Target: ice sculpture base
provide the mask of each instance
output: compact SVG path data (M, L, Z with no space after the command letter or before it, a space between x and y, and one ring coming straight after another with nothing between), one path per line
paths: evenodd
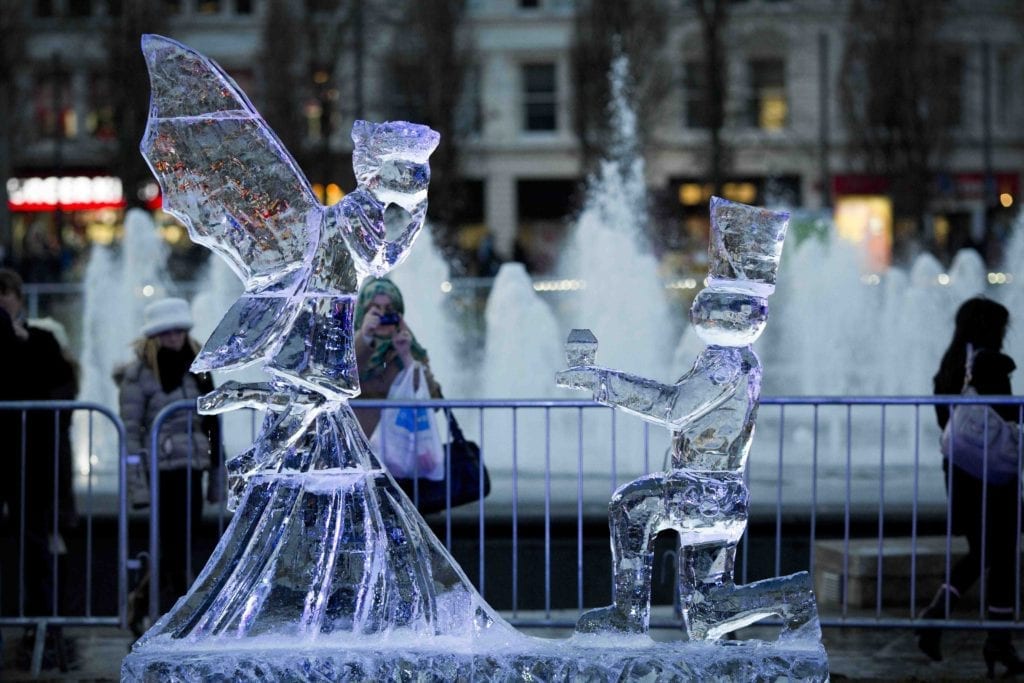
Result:
M819 640L770 642L758 641L684 642L658 643L644 636L621 638L605 636L577 636L568 640L545 639L505 633L499 638L474 639L470 646L464 639L445 637L422 639L410 648L409 637L367 638L365 644L354 644L351 635L344 639L321 639L315 642L268 637L243 648L236 643L222 642L220 647L208 641L196 648L180 641L168 643L151 642L130 654L122 665L122 681L197 681L220 680L243 681L287 680L291 681L444 680L488 681L557 680L614 681L636 680L652 681L828 681L827 656Z

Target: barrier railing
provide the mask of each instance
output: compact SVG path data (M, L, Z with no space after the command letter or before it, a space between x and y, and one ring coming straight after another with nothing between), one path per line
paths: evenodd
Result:
M813 574L824 626L903 628L923 624L916 615L964 554L963 540L953 533L953 502L945 493L954 480L942 470L937 428L930 412L935 405L983 404L1012 405L1024 413L1024 397L764 397L747 472L752 504L748 528L737 555L737 579L742 583L805 569ZM391 402L359 399L352 407L423 406L452 408L468 438L477 442L493 483L490 497L427 518L485 597L519 626L571 626L582 608L607 603L610 593L606 504L615 487L663 465L668 433L588 401L527 400ZM49 626L125 625L127 620L128 518L125 484L124 428L117 416L101 405L73 401L0 403L0 420L6 420L9 460L4 492L7 531L2 559L0 626L37 626L37 635ZM72 411L87 412L87 419L76 423L75 440L87 450L76 480L81 520L75 531L66 531L61 521L67 442L57 438L37 442L31 433L65 434ZM1020 628L1022 586L1013 586L1013 621L992 622L984 612L989 581L980 565L978 586L950 619L926 622L937 628ZM154 619L160 608L160 486L152 486L148 523L151 576L149 610ZM115 523L95 505L94 466L105 458L118 462ZM657 551L655 600L670 607L674 601L676 547L662 544ZM94 453L93 430L97 413L117 431L117 443ZM1022 514L1019 495L1010 524L1017 533L1009 555L1020 578ZM195 409L192 401L178 401L156 417L154 435L173 411ZM245 446L252 442L257 420L253 416L234 437ZM654 626L677 627L678 616L664 609L655 613ZM229 515L222 506L206 509L206 521L216 516L218 537ZM45 600L32 604L33 581L47 579ZM149 457L150 482L159 482L158 459ZM992 488L984 482L979 514L986 525L984 501ZM191 551L181 559L190 578L195 568ZM186 499L198 495L187 478ZM116 575L116 591L104 590ZM67 605L66 595L77 595L77 602ZM97 540L97 524L108 533ZM158 452L155 437L148 455ZM184 516L189 531L196 521ZM53 479L39 482L40 471Z
M0 626L20 626L36 629L31 669L38 674L48 629L63 627L125 626L127 597L127 514L124 496L119 496L112 543L108 519L100 519L95 504L93 467L99 458L109 458L118 463L118 487L122 490L125 477L124 427L117 415L100 404L75 401L21 401L0 403L0 421L4 456L3 495L0 512L5 509L3 543L5 547L0 554ZM74 491L70 429L72 413L85 413L76 426L76 438L88 454L79 474L84 481L84 490ZM97 414L112 425L119 437L108 453L94 453L94 430Z
M963 554L961 539L952 533L953 508L945 490L952 482L942 471L936 423L930 414L922 419L921 408L976 403L1024 406L1024 397L764 397L747 472L752 502L749 525L738 552L737 579L741 583L806 569L814 576L824 626L887 628L922 625L916 615ZM615 487L649 471L662 469L668 433L585 400L445 400L431 401L356 400L353 408L416 407L452 408L468 438L478 442L494 486L488 499L428 518L484 596L520 626L571 626L581 609L608 601L610 582L607 555L607 502ZM982 570L975 618L964 618L965 611L926 624L940 628L1013 628L1021 625L1021 588L1014 588L1013 622L991 622L983 610L988 587ZM675 602L675 548L663 548L657 563L663 601ZM159 504L154 504L150 520L152 562L159 567ZM1015 576L1020 576L1021 505L1018 497L1016 516ZM678 627L678 614L661 610L651 623L661 627ZM195 408L189 401L168 405L158 424L172 411ZM154 571L151 606L156 605L159 577Z

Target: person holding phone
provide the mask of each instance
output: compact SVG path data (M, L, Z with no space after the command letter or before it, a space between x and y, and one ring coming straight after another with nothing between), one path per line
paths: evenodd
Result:
M377 399L387 398L391 386L401 371L415 361L423 365L431 397L440 399L442 391L430 371L427 352L417 341L404 317L405 309L401 290L388 278L370 278L362 286L358 299L355 323L356 331L355 349L361 389L360 398ZM380 419L380 409L356 408L354 412L367 437L372 434Z

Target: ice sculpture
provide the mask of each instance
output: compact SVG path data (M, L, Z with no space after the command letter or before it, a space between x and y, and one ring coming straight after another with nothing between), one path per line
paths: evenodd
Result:
M193 586L134 646L121 668L125 680L621 680L703 680L714 678L821 680L821 655L812 649L704 648L647 641L624 650L620 641L553 641L522 636L489 607L375 457L347 402L360 391L352 350L355 295L364 276L383 273L401 261L424 223L430 156L439 135L425 126L401 122L355 124L353 162L359 187L329 209L317 202L296 164L239 89L214 63L179 43L157 36L144 36L143 47L154 93L142 150L162 187L166 209L184 222L193 238L222 256L242 279L246 289L204 346L193 368L225 370L261 362L269 381L255 384L227 383L200 400L200 411L213 414L243 407L265 408L267 415L251 448L228 462L234 518Z
M246 406L268 410L253 447L228 463L234 519L193 588L140 639L124 667L127 677L148 675L153 653L178 646L173 641L196 644L273 634L276 638L309 637L336 632L379 634L398 629L433 635L485 630L499 621L376 460L346 401L359 392L353 347L354 306L359 284L366 275L384 273L403 259L425 220L429 159L440 138L426 126L400 122L355 124L353 161L358 187L333 208L320 205L296 164L236 85L214 63L179 43L159 36L145 36L142 41L154 91L142 151L162 187L165 207L186 225L192 238L224 257L244 282L245 293L231 308L195 360L194 370L231 369L262 362L270 381L254 385L226 384L199 401L202 412L217 413Z
M576 625L577 632L644 633L648 630L654 537L663 530L674 530L680 537L678 588L687 632L693 640L714 639L772 614L783 618L782 638L821 638L815 602L807 572L736 586L733 575L736 546L746 527L749 496L744 476L760 397L761 365L751 346L765 328L768 312L766 297L773 292L789 215L748 206L713 197L711 201L710 273L707 286L695 299L689 317L706 346L691 370L670 386L595 365L597 341L588 330L573 330L566 344L569 369L557 374L559 385L593 392L594 399L670 429L672 435L671 470L644 476L616 489L609 506L613 569L613 605L584 613Z

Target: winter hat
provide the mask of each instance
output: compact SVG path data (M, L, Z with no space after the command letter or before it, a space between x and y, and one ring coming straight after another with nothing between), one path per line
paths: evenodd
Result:
M143 311L143 324L141 332L144 337L151 337L167 331L178 330L190 330L193 326L189 305L186 300L179 298L168 298L149 303Z

